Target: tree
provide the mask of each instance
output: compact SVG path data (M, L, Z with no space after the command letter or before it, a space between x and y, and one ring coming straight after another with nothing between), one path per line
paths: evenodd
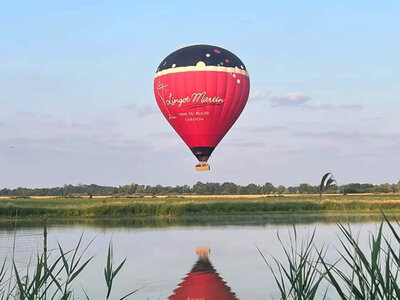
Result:
M344 194L351 193L369 193L374 191L374 185L370 184L351 183L346 185L341 186L342 190Z
M191 187L188 185L183 185L182 188L182 193L185 194L191 193L192 191Z
M301 194L309 194L314 192L314 188L310 185L306 183L301 183L303 184L300 184L298 188L298 192Z
M144 193L149 194L153 194L154 192L154 188L152 186L148 185L146 185L144 191Z
M279 185L277 188L277 192L279 195L283 194L286 190L286 189L283 185Z
M145 191L145 186L143 185L137 185L137 187L135 193L136 194L143 194Z
M206 189L207 187L208 194L214 194L212 195L219 194L220 194L220 184L218 183L207 182L206 185Z
M243 194L261 194L261 190L260 186L259 186L255 184L248 184L250 185L245 186L241 192Z
M164 188L160 185L159 184L153 187L153 193L156 194L160 194L164 193Z
M268 194L275 193L276 191L276 189L272 183L268 182L267 182L263 185L262 190L264 194Z
M128 194L132 194L136 193L138 186L137 184L131 183L130 185L126 186L126 193Z
M193 192L196 194L202 194L200 195L208 194L208 192L206 184L204 184L200 181L196 183L193 187Z
M224 182L221 186L221 194L229 195L236 194L237 194L238 190L238 188L236 184L231 182Z
M381 184L377 186L375 186L374 190L375 192L384 193L388 193L395 192L396 190L393 185L387 183L385 184Z

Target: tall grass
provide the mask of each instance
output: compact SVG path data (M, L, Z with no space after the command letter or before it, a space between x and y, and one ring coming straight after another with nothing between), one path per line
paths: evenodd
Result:
M77 245L73 250L65 251L59 243L57 255L53 258L42 255L37 255L35 265L28 267L24 275L17 267L15 263L13 265L14 276L7 278L7 274L13 274L6 269L6 261L3 262L0 268L0 299L40 300L51 299L55 299L68 300L77 298L77 291L73 287L73 283L89 264L94 256L84 259L85 254L92 242L89 242L84 248L82 245L82 235ZM104 273L105 284L107 288L107 293L104 298L108 300L111 296L113 283L117 275L125 263L126 259L114 269L113 264L113 248L110 242ZM138 291L138 288L117 299L125 299L131 295ZM83 290L86 299L90 299L89 295ZM49 260L52 262L48 265ZM33 266L33 270L29 269Z
M104 275L107 287L107 292L106 299L108 300L110 297L114 280L116 276L119 272L125 263L126 262L126 258L115 268L114 269L113 260L113 248L111 242L109 245L107 259L106 266L104 269ZM137 289L133 291L120 298L120 300L121 300L125 299L139 290L140 289Z
M280 241L285 253L285 263L272 258L277 268L277 271L261 252L262 257L272 271L282 299L291 299L295 300L312 299L319 295L317 299L326 299L328 290L321 291L321 282L325 281L329 290L329 294L336 294L332 299L377 300L391 300L400 299L399 273L400 267L400 238L399 231L400 225L397 219L393 225L384 214L384 221L380 224L377 234L369 233L369 249L362 249L358 240L352 232L351 228L339 223L340 235L339 240L342 247L339 251L340 261L332 262L327 261L325 249L318 249L314 244L314 231L311 237L303 242L300 249L297 245L297 239L286 246ZM388 228L388 234L383 233L384 227Z
M317 267L323 258L323 257L313 251L313 243L315 235L315 230L307 239L299 242L296 229L294 226L293 233L289 233L290 244L286 246L278 234L278 239L282 247L286 259L287 265L285 265L276 259L273 259L273 264L270 263L259 249L258 250L267 265L272 273L280 293L281 299L285 300L292 299L306 300L315 298L321 282L324 274L319 271ZM323 295L321 299L325 299L326 295Z
M5 265L6 267L6 260L4 260L1 266L0 271L0 298L1 300L6 299L5 282L6 270Z
M400 238L396 229L385 216L385 224L390 228L390 236L385 236L382 231L383 227L383 222L380 226L377 234L370 234L370 244L367 252L359 247L357 239L353 235L350 229L339 223L339 227L343 236L340 240L344 251L340 253L341 259L352 272L348 273L337 267L332 268L322 259L323 267L327 270L327 276L341 299L385 299L389 300L400 299L399 275L400 263L399 254Z
M318 195L298 195L294 196L247 198L198 198L194 199L186 198L171 198L165 199L153 198L84 199L0 199L0 218L15 216L15 212L18 208L18 217L100 217L131 216L171 216L225 214L271 213L282 212L378 212L382 210L387 211L400 212L400 195L358 195L354 196L324 195L320 202Z

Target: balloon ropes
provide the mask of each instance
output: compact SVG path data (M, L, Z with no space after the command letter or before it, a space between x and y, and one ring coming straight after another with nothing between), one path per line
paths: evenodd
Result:
M243 110L248 99L250 88L250 82L248 73L244 64L236 55L220 47L208 45L195 45L182 48L172 53L161 62L156 72L154 82L154 92L157 103L163 115L170 124L187 145L199 161L196 167L198 171L210 170L207 161L218 144L233 125Z

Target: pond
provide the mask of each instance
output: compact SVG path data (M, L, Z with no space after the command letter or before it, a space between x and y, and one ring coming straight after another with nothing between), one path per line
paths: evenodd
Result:
M184 278L201 259L196 252L196 248L200 247L211 250L207 258L215 271L225 283L224 288L230 290L240 299L277 299L279 295L271 272L266 265L258 251L259 248L267 259L276 258L284 262L284 254L276 234L281 236L284 243L288 241L289 232L293 232L293 225L295 225L298 238L301 242L316 230L315 243L319 246L325 245L328 249L327 258L332 261L338 257L340 231L336 222L350 223L353 233L360 233L360 244L366 247L368 243L367 234L376 231L382 219L380 215L345 215L335 214L331 215L311 214L298 215L283 214L279 215L254 215L172 218L86 220L47 220L47 251L55 258L59 242L64 250L74 249L82 233L84 246L92 241L84 257L95 256L74 283L74 291L77 299L85 299L83 289L93 299L105 299L106 289L104 274L109 243L112 242L114 249L114 259L115 265L127 257L126 263L115 280L111 299L118 299L130 291L140 288L138 292L132 295L129 299L167 299L172 295ZM14 221L0 221L0 259L11 258L14 251L14 258L19 268L23 269L34 260L37 252L43 251L43 222L18 220L16 232Z

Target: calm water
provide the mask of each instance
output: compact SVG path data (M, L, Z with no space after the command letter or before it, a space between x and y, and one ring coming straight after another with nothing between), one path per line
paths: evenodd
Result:
M195 251L196 247L208 247L212 250L209 259L215 269L239 299L264 299L279 298L272 276L258 252L257 246L268 258L272 256L283 260L283 252L277 238L278 231L284 240L288 240L288 234L294 223L300 240L306 237L316 228L316 244L321 245L326 244L329 248L327 258L332 261L338 257L336 248L340 248L337 236L339 232L336 221L349 222L354 232L359 233L362 245L366 246L368 242L367 236L369 232L375 232L381 220L380 215L355 215L351 216L331 215L309 215L297 216L285 215L257 216L233 216L169 219L141 219L54 221L48 221L48 249L57 249L57 241L66 249L73 249L83 232L85 244L94 239L85 257L95 256L93 260L75 283L80 299L85 299L80 291L85 290L92 299L104 299L106 289L103 274L109 242L113 242L115 263L127 257L127 262L117 278L113 291L114 298L118 298L135 289L142 288L129 299L167 299L173 292L198 259ZM36 247L41 248L43 227L41 222L21 222L17 226L16 259L21 269L29 263L29 256L34 256ZM6 255L10 258L14 233L12 222L0 222L0 258Z

